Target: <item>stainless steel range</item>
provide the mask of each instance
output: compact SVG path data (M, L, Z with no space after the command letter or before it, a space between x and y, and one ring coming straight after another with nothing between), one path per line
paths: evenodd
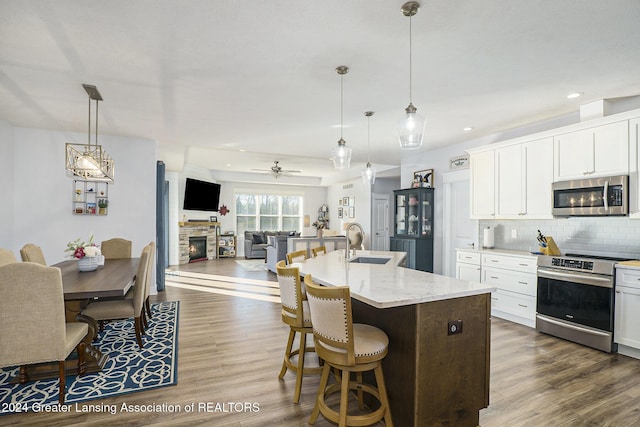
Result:
M622 259L574 254L568 254L564 256L539 256L538 263L537 305L536 328L539 331L608 352L616 351L613 341L614 304L614 265Z

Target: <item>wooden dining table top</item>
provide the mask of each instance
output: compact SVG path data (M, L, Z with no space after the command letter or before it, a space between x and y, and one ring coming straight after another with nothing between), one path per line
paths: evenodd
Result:
M65 300L74 300L124 296L134 283L134 278L137 272L139 262L141 258L125 258L121 259L109 259L105 260L104 266L99 266L97 270L86 272L79 272L76 259L64 261L51 266L61 268L64 297Z

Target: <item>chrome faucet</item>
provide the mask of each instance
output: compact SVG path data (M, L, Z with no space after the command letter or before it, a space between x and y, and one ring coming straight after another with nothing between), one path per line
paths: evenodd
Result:
M353 226L358 228L361 234L362 243L361 241L362 248L363 246L364 238L365 234L363 229L361 225L359 223L353 222L349 223L346 229L345 234L346 240L345 259L349 258L350 247L350 243L349 232ZM354 249L354 257L356 252L355 247Z

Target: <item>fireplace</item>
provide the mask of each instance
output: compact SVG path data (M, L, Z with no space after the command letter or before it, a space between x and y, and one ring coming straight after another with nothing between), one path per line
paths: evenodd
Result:
M207 240L206 236L194 236L189 238L189 263L207 260Z

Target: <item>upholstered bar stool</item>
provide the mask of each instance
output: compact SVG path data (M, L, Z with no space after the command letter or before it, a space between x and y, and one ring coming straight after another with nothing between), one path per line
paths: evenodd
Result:
M296 251L292 252L286 254L287 264L292 264L292 263L306 260L308 257L306 249Z
M300 284L299 267L286 267L283 261L279 261L276 265L282 305L281 313L283 322L289 326L290 330L281 370L278 377L282 380L288 368L297 375L293 401L298 404L300 396L303 374L320 374L322 367L305 367L305 354L316 350L312 347L306 347L306 335L313 333L312 329L308 305ZM293 350L293 345L296 333L300 333L299 346L298 350ZM297 356L297 365L291 360Z
M314 283L310 275L306 275L304 280L313 326L314 342L318 356L324 360L324 365L315 405L308 423L314 424L319 414L341 426L362 426L374 424L383 419L387 427L393 427L383 375L382 362L387 353L389 340L383 331L373 326L362 324L353 324L350 292L348 287L324 287ZM363 391L373 396L380 402L380 407L371 413L363 415L348 415L348 404L349 390L356 390L360 407L363 408ZM336 392L340 392L340 405L339 412L332 409L326 404L325 397ZM377 387L362 382L362 372L374 370ZM338 383L327 385L331 367L342 372ZM357 381L351 381L351 373L355 373Z
M320 254L326 254L326 246L323 245L318 247L312 248L312 254L314 258L318 256Z

